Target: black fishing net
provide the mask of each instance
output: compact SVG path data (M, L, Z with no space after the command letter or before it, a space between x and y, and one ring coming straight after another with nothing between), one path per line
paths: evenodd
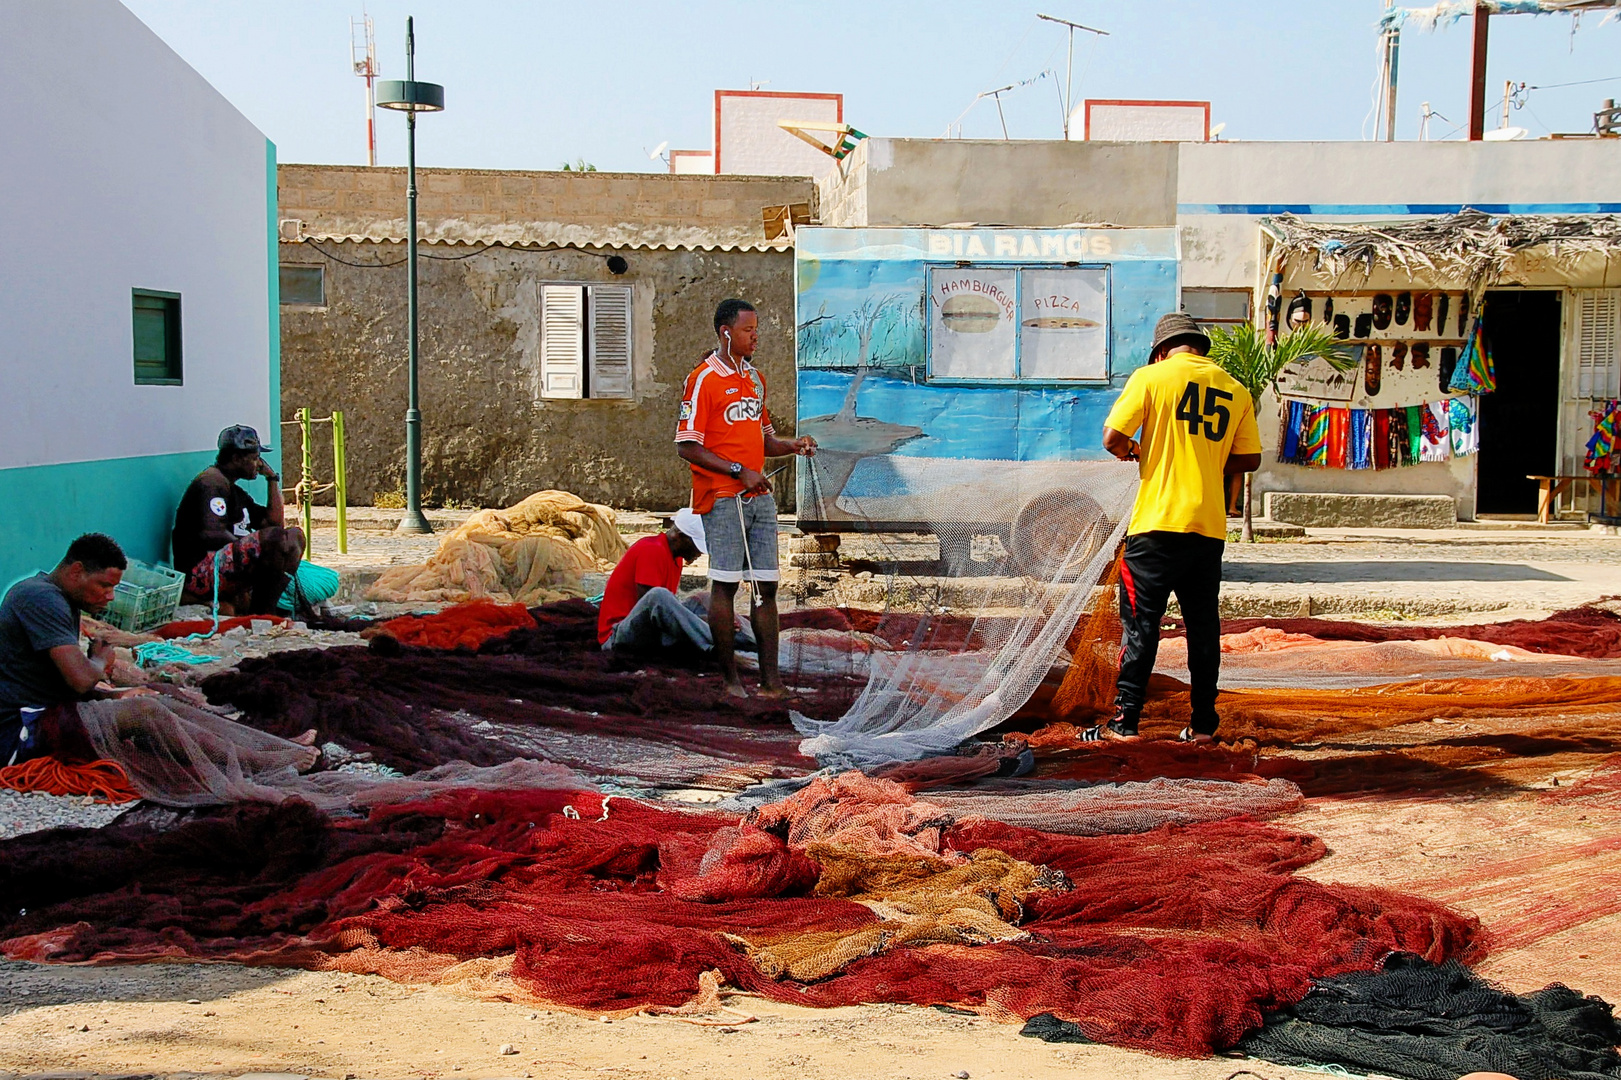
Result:
M1608 1003L1557 984L1521 997L1494 987L1457 962L1433 964L1405 953L1389 956L1381 970L1319 978L1301 1001L1269 1015L1264 1027L1249 1034L1238 1044L1246 1053L1283 1065L1331 1065L1414 1080L1451 1080L1474 1071L1502 1072L1523 1080L1599 1080L1621 1076L1621 1030Z

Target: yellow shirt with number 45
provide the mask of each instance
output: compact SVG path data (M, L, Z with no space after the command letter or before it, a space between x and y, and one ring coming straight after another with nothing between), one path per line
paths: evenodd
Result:
M1195 533L1223 540L1226 534L1224 467L1230 454L1258 454L1261 448L1251 395L1209 358L1180 352L1132 373L1104 423L1107 427L1132 437L1139 431L1141 482L1128 530L1129 536L1156 531Z

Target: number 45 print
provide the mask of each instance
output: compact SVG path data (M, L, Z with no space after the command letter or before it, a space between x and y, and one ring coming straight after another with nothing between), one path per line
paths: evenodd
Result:
M1230 411L1223 402L1231 402L1234 394L1205 386L1201 410L1200 384L1190 381L1183 392L1175 415L1178 420L1187 423L1189 435L1198 435L1201 431L1208 440L1220 442L1224 437L1230 422ZM1213 425L1210 417L1216 418Z

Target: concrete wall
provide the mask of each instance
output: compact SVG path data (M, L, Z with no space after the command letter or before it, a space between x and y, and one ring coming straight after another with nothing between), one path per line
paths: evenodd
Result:
M240 421L274 433L274 155L263 135L123 6L111 0L46 3L0 0L0 170L0 228L10 255L0 263L0 498L0 585L34 566L53 564L73 535L91 528L112 532L138 559L165 559L174 506L199 460L211 457L220 428ZM134 386L131 289L147 288L181 293L184 385Z
M762 335L757 357L780 434L792 429L794 411L792 257L788 252L619 249L630 265L625 276L609 275L602 257L581 251L492 248L463 260L421 259L421 370L424 423L424 502L503 507L544 488L561 488L610 505L668 511L688 503L691 476L672 443L683 379L715 342L711 321L716 303L730 295L747 298L759 308ZM339 407L346 412L351 503L402 488L406 342L405 267L358 268L328 259L311 245L283 243L282 262L326 266L326 308L283 307L283 415L307 404L320 415ZM633 286L635 400L541 401L535 393L539 338L536 286L545 282L624 282ZM391 262L404 258L403 243L328 242L319 246L349 262ZM316 446L321 476L330 476L330 449L324 431ZM777 488L791 506L790 469ZM296 472L296 453L288 453L290 481Z
M814 201L815 189L809 178L508 170L418 169L420 236L426 240L600 243L662 243L709 247L765 244L761 207ZM279 169L281 217L301 220L306 235L399 240L405 236L406 173L403 168L283 164Z
M969 222L985 225L1057 226L1078 223L1167 226L1176 221L1176 144L1036 141L872 139L861 142L843 181L834 174L820 184L823 225L940 225Z

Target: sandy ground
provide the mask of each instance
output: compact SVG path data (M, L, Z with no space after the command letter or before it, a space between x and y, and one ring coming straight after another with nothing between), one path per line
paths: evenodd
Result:
M1225 1080L1238 1069L1260 1067L1247 1059L1172 1060L1106 1047L1047 1044L1017 1035L1019 1027L920 1007L875 1006L812 1010L738 997L729 1001L758 1019L731 1027L701 1027L673 1019L640 1016L608 1022L508 1003L472 1001L435 988L411 988L376 978L212 965L73 968L3 964L0 972L0 1054L0 1072L23 1074L63 1070L94 1073L200 1073L230 1076L253 1072L341 1078L449 1077L646 1078L689 1080L848 1080L852 1078L938 1078L1110 1080ZM1267 1065L1261 1070L1266 1078L1307 1077L1313 1073Z
M1248 1060L1170 1060L1108 1047L1051 1045L1018 1036L1018 1026L926 1008L881 1005L812 1011L739 996L727 1001L758 1020L729 1027L703 1027L649 1015L607 1022L524 1005L470 999L445 989L408 987L377 978L211 964L81 968L0 962L0 1074L207 1074L277 1073L363 1080L411 1077L625 1077L786 1080L906 1077L1224 1080L1243 1074L1274 1080L1322 1075ZM1522 789L1509 794L1313 801L1278 824L1323 837L1333 854L1303 873L1321 880L1393 887L1446 901L1510 932L1530 913L1621 885L1621 854L1574 855L1595 838L1621 836L1621 810L1548 803L1539 793L1593 764L1547 759L1513 777ZM1364 609L1388 607L1456 618L1491 603L1528 616L1621 591L1621 538L1562 535L1378 536L1325 535L1299 543L1228 547L1230 589L1270 605L1303 595L1354 594ZM1522 993L1558 979L1582 991L1621 1001L1621 917L1614 916L1496 952L1481 972ZM418 561L436 541L357 529L350 566ZM1509 871L1527 856L1545 857L1546 875L1526 886ZM1431 735L1419 727L1370 734L1370 739L1424 742ZM1557 717L1507 723L1501 730L1530 730Z

